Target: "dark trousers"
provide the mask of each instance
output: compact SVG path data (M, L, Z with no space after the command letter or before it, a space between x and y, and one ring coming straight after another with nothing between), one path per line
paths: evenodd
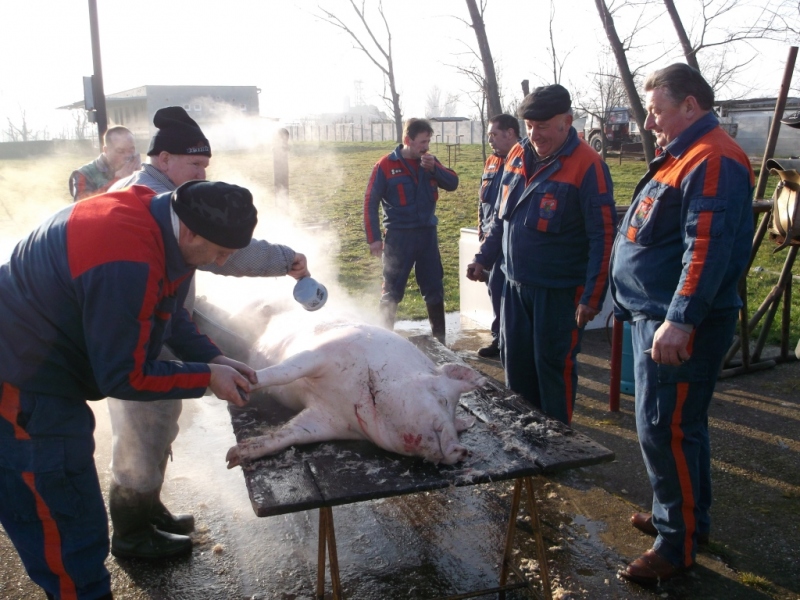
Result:
M643 351L651 347L655 332L663 321L652 319L635 320L631 328L635 375L635 402L637 429L641 450L653 490L653 523L659 532L653 549L676 566L692 564L695 558L697 533L709 533L711 500L710 443L708 429L708 410L724 355L731 343L737 320L736 310L723 315L708 317L694 331L690 340L690 359L680 366L658 365Z
M493 312L493 318L490 329L493 339L497 340L499 336L502 298L503 290L505 283L505 275L502 269L503 259L501 255L495 263L490 272L487 284L488 292L492 304Z
M549 288L523 285L506 281L503 293L500 334L501 360L505 370L507 388L520 394L534 406L550 417L567 424L571 421L577 390L576 356L579 352L583 331L576 326L575 313L583 287Z
M411 270L414 269L417 283L426 304L438 304L444 301L443 280L443 269L439 249L437 231L435 227L411 229L388 229L385 233L383 255L383 283L381 303L392 302L396 304L402 301Z
M107 517L94 462L94 416L86 402L22 392L7 383L0 386L0 522L17 550L30 577L53 598L92 600L110 595L110 576L104 565L109 549Z

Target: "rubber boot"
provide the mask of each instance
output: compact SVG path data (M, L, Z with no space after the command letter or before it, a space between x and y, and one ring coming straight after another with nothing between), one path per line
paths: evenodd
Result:
M396 302L389 300L387 301L381 300L379 307L380 314L382 318L383 326L390 331L393 331L398 305Z
M432 334L442 345L446 345L445 341L446 339L445 317L444 302L433 304L426 304L429 320L431 326Z
M109 500L109 511L113 527L113 533L111 541L111 554L119 558L136 558L152 560L163 559L190 553L192 549L192 540L187 536L168 533L157 530L150 522L150 514L158 492L154 491L143 493L111 483Z
M168 451L159 465L162 476L162 485L159 485L155 493L155 499L150 514L150 523L161 531L174 534L188 534L195 530L195 521L193 515L189 514L172 514L160 500L160 494L162 487L168 460L170 456L170 451Z

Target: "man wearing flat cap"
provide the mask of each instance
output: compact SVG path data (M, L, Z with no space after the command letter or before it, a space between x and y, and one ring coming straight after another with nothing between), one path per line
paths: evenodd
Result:
M241 406L256 376L252 368L224 356L208 338L197 331L183 305L196 266L212 262L222 265L233 252L249 243L258 218L249 190L222 182L191 182L172 193L157 195L143 185L92 197L57 212L17 245L9 261L0 268L0 426L0 520L31 578L51 597L85 599L111 598L110 578L104 564L109 549L108 524L93 455L94 416L86 401L112 396L146 404L155 400L202 397L208 389L221 399ZM157 359L163 345L168 345L181 360L165 361Z
M590 146L580 139L572 126L571 99L568 91L559 84L537 88L523 100L517 112L525 121L528 136L512 148L507 157L500 191L498 215L467 272L469 279L478 280L502 252L506 281L503 293L500 333L501 360L504 367L507 386L547 415L567 424L571 422L577 387L576 360L584 328L600 311L606 294L609 255L614 236L616 219L611 178L607 166Z
M171 445L177 437L181 403L171 400L142 403L113 398L108 399L112 430L112 473L109 501L113 531L111 551L115 556L157 559L188 551L192 543L188 535L194 528L194 520L191 514L172 514L159 499L167 464L171 456ZM128 179L117 182L111 189L115 190L134 185L143 185L158 193L171 192L191 181L204 179L211 155L210 144L197 123L179 106L161 108L154 115L154 124L158 129L152 139L147 153L150 162ZM211 261L198 265L198 269L228 276L260 276L271 277L289 275L297 279L309 275L305 256L284 245L272 244L262 240L252 240L222 264ZM175 212L190 228L195 223L191 213L182 212L182 202L175 203ZM185 307L190 315L193 309L195 294L194 281L192 277ZM167 352L162 359L171 358Z

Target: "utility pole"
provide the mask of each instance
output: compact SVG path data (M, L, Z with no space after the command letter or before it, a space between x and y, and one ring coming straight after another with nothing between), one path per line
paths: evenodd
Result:
M91 87L93 99L93 106L94 112L89 114L90 120L97 124L100 149L103 145L103 137L107 129L107 115L102 73L102 66L99 37L99 30L97 14L96 0L88 0L89 6L89 10L94 74L91 79L92 83ZM87 105L87 110L91 110Z

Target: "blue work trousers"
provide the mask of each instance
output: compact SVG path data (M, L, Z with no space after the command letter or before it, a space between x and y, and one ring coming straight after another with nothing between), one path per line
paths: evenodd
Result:
M490 329L493 339L498 340L499 336L501 308L503 290L505 283L505 275L502 269L503 259L501 255L497 260L491 270L487 282L488 292L492 304L493 312L493 318Z
M733 310L707 317L693 332L689 344L690 359L679 366L659 365L643 352L651 347L655 333L663 321L649 318L635 320L631 327L635 375L635 405L638 439L653 491L652 521L659 533L654 546L656 552L676 566L690 566L695 560L697 534L708 534L710 526L709 510L712 502L708 410L723 358L731 343L737 320L737 312Z
M85 401L21 392L16 387L0 382L0 512L0 522L17 550L30 578L51 597L61 600L91 600L110 597L110 576L104 565L109 549L107 518L94 461L94 415Z
M507 388L520 394L534 406L550 417L567 424L571 421L577 390L576 356L580 350L583 329L577 326L575 314L584 287L552 288L524 285L506 280L503 293L500 332L501 360L505 370Z
M392 302L398 304L402 301L410 273L413 267L420 291L426 304L438 304L444 301L443 278L443 268L440 255L436 226L411 229L388 229L385 233L383 255L383 284L381 304Z

